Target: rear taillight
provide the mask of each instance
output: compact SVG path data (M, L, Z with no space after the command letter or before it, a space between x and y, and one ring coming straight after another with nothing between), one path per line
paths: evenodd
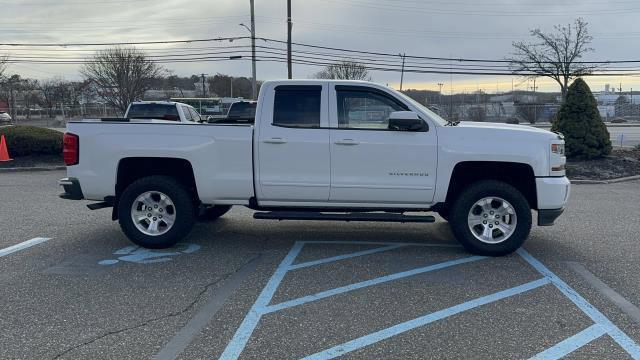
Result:
M75 165L79 163L79 138L77 135L70 133L65 133L63 137L63 158L66 165L69 166Z

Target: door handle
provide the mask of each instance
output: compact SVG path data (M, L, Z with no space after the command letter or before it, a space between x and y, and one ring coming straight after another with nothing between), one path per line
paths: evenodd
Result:
M272 144L282 144L287 143L286 139L281 138L277 138L275 137L273 138L264 140L263 142L265 143Z
M352 139L343 139L335 142L336 145L342 145L351 146L358 145L359 143L359 142Z

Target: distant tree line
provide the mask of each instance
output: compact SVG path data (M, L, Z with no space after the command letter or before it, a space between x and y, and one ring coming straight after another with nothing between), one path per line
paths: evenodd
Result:
M123 112L130 102L143 99L146 90L164 90L180 97L186 90L198 97L202 97L202 77L196 74L189 76L179 76L168 71L148 58L144 52L134 47L115 47L96 52L79 70L84 80L72 81L59 77L40 80L25 78L17 74L9 75L5 57L0 57L0 104L7 104L15 118L16 112L13 104L18 104L21 109L21 114L30 117L31 109L42 109L50 118L57 114L64 113L64 109L82 109L82 104L93 103L100 103ZM205 78L207 86L206 97L236 97L251 98L251 79L246 77L233 77L219 73ZM262 82L258 81L258 89Z

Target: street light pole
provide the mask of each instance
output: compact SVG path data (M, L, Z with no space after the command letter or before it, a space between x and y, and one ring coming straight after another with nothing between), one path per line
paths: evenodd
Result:
M252 58L252 100L255 100L257 97L257 91L256 68L256 59L255 36L255 21L254 4L254 0L250 0L251 14L251 30L250 28L251 36Z
M292 79L292 42L291 35L292 31L291 8L291 0L287 0L287 24L288 28L287 45L287 55L288 75L288 79Z
M255 41L256 37L255 34L255 27L254 4L254 0L250 0L251 14L251 26L249 27L242 23L238 24L250 32L251 38L252 63L252 100L255 100L257 97L257 91L256 68L256 58ZM233 56L232 58L241 58L241 56Z

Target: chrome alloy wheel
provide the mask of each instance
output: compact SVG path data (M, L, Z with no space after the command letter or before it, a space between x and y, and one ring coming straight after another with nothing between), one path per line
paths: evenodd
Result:
M507 201L498 197L485 197L476 202L471 208L468 215L468 226L475 238L482 242L490 244L496 244L507 240L515 232L517 224L517 216L514 207Z
M147 191L136 198L132 205L131 212L131 217L137 229L144 234L151 236L159 236L168 232L174 225L176 218L176 211L173 201L164 193L156 191Z

